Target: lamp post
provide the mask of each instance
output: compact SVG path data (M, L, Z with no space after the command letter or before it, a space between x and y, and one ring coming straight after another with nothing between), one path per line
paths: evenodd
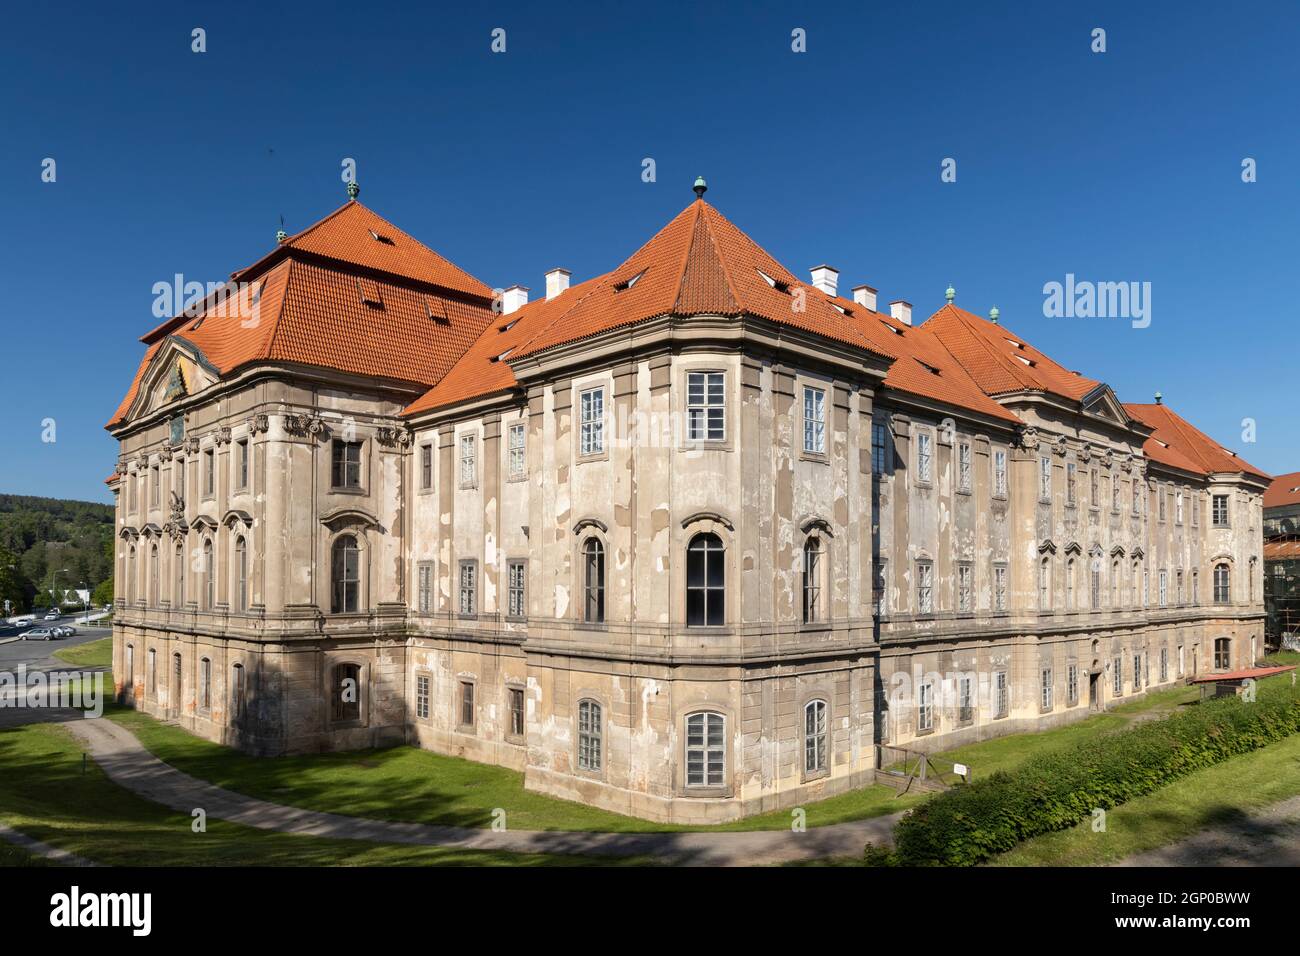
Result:
M90 594L88 582L83 580L82 584L86 595L83 599L83 617L82 624L89 626L89 606L88 601Z
M57 575L60 573L70 573L70 569L59 569L53 572L51 589L52 589L51 601L57 600ZM58 602L58 609L61 614L62 602L60 599ZM50 610L54 610L53 606Z

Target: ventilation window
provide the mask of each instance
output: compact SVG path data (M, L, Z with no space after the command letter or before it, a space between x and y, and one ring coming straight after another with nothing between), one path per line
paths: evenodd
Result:
M367 305L377 308L382 308L383 304L380 294L378 285L374 280L358 278L357 283L359 294L362 302Z
M1036 367L1036 362L1033 360L1023 356L1017 355L1015 357L1027 366L1032 367Z
M497 327L499 333L507 332L520 320L517 318Z
M427 317L436 324L445 325L450 325L450 321L440 301L433 299L426 296L424 300Z
M1008 338L1005 340L1010 344L1017 349L1024 350L1024 344L1015 340Z
M899 336L904 336L905 334L903 330L886 322L882 318L881 324L890 331Z
M505 359L513 351L513 347L497 355L490 358L489 361L493 363L499 362Z
M939 376L940 372L938 368L928 364L920 359L916 359L918 364L927 371L934 375Z
M646 270L642 270L628 279L615 284L613 288L617 292L624 291L633 287L645 273Z
M851 317L853 313L851 310L845 308L833 301L832 300L831 305L843 315Z
M372 229L368 229L369 234L375 241L391 246L396 245L391 238L387 236L378 233Z
M789 293L789 283L776 279L768 275L761 270L756 270L762 279L778 291L785 293Z

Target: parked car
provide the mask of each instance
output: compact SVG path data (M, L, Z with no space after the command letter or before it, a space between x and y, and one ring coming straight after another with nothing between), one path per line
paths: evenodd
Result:
M43 627L39 627L26 631L21 637L22 641L37 640L51 641L57 637L51 628Z
M22 627L34 625L36 619L32 616L25 616L17 619L13 622L15 627Z
M61 618L61 614L57 611L51 611L45 615L43 619L47 621L58 620Z
M77 629L71 625L64 624L56 626L50 629L56 637L64 638L73 636L77 633Z

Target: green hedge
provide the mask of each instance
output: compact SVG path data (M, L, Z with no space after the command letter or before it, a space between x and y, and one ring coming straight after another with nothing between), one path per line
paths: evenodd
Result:
M1147 722L1058 751L1033 757L1011 773L1002 772L948 791L924 803L896 825L894 863L907 866L977 864L1036 835L1070 827L1090 817L1094 808L1108 809L1155 790L1177 778L1300 732L1300 694L1287 676L1257 684L1256 701L1248 703L1232 697L1208 700L1162 720Z

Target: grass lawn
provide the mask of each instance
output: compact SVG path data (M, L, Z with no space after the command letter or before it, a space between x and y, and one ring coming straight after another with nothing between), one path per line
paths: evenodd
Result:
M102 639L63 649L54 652L53 656L76 666L83 667L110 667L112 663L112 637L107 637Z
M58 866L59 864L43 857L37 856L22 848L0 840L0 868L13 867Z
M223 866L291 866L490 865L539 866L646 862L632 859L604 861L589 858L382 844L283 834L210 819L205 833L192 833L190 817L143 799L112 782L92 760L82 774L82 750L66 729L57 724L36 724L0 731L0 820L34 838L97 862L114 865ZM0 843L0 865L45 864L22 850Z
M489 826L494 808L505 808L508 827L519 830L575 830L617 832L786 829L792 824L790 810L781 810L714 827L684 827L659 824L524 790L522 773L406 746L378 750L269 758L250 756L195 737L180 728L129 709L113 707L106 714L133 732L152 753L181 771L237 792L302 808L377 819L474 827ZM806 805L808 827L813 827L893 813L914 805L922 798L912 795L898 799L891 788L875 785Z
M1300 793L1300 736L1294 736L1249 754L1241 755L1181 779L1149 795L1129 801L1107 812L1105 833L1094 833L1089 820L1067 830L1037 836L991 861L989 865L1014 866L1091 866L1112 864L1132 854L1164 846L1190 836L1202 828L1238 820L1245 811L1262 808Z

